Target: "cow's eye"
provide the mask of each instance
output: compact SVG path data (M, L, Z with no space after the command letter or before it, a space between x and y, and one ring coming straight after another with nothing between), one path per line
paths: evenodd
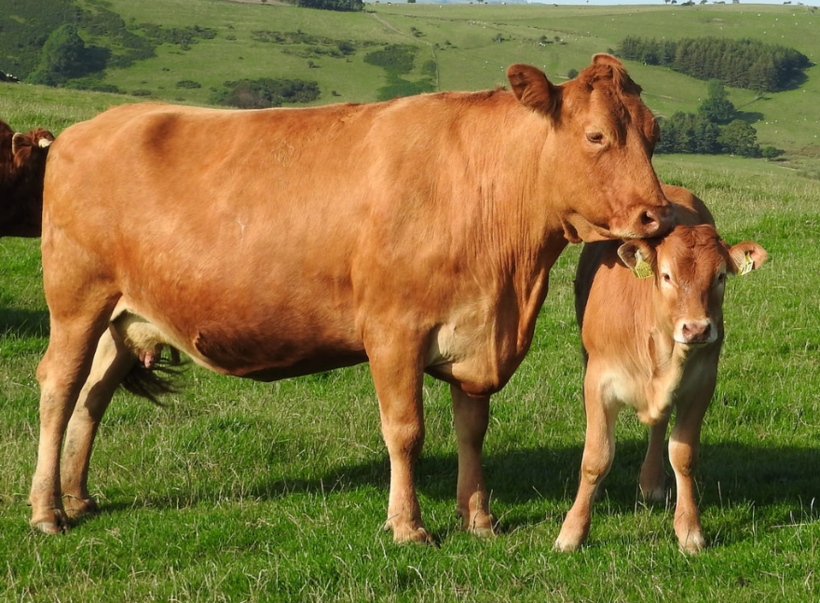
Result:
M586 132L586 137L589 142L593 144L600 145L605 142L605 138L602 132L596 131Z
M671 283L672 281L671 275L668 273L662 273L662 278L665 283Z
M726 276L725 273L721 273L717 275L716 282L719 284L723 284L725 281Z

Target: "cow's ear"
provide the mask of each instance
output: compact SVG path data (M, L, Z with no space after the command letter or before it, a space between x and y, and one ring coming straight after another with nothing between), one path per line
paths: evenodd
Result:
M636 277L641 278L648 278L654 276L656 269L656 254L653 247L643 240L631 240L622 244L618 250L618 254L624 264L632 270Z
M768 257L766 250L756 243L747 241L736 244L729 249L730 256L732 260L729 270L732 274L745 275L753 270L758 268L765 262Z
M604 53L594 54L592 61L593 65L606 65L623 69L623 64L615 57L609 54Z
M20 133L15 133L12 138L12 155L17 155L23 148L30 147L32 144L30 137L24 134Z
M521 103L529 108L547 115L551 116L557 111L560 104L561 89L551 84L547 79L544 73L535 67L524 64L514 64L507 69L507 76L515 96Z
M53 134L49 131L41 128L37 128L28 133L32 140L32 143L39 147L44 149L49 147L55 139Z

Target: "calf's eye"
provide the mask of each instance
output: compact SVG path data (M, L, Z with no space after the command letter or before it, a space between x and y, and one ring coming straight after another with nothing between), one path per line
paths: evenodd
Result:
M597 144L599 145L604 143L605 139L603 133L596 131L591 132L587 132L586 137L589 142L593 144Z

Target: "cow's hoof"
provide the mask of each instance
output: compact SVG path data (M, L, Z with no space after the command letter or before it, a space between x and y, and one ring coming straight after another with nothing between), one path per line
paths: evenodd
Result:
M554 543L553 548L554 551L565 553L576 552L581 546L585 539L582 534L572 534L568 531L563 529L562 530L558 537Z
M54 509L50 516L46 517L33 517L29 524L34 528L46 534L58 534L68 532L69 528L68 519L64 511L60 509Z
M69 495L63 495L63 502L66 515L72 519L87 515L95 514L99 512L99 508L95 500L91 497L85 498L79 498Z
M411 525L401 526L396 526L392 521L387 521L384 526L384 531L392 531L394 543L400 544L414 542L433 545L434 541L431 533L422 526L415 527Z

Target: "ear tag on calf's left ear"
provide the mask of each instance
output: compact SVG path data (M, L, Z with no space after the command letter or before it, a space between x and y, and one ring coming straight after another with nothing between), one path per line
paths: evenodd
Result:
M744 258L744 262L739 268L738 275L742 276L746 275L752 271L754 267L754 262L751 252L746 252Z
M639 255L638 260L635 266L632 270L635 276L640 279L651 278L654 274L650 264Z

